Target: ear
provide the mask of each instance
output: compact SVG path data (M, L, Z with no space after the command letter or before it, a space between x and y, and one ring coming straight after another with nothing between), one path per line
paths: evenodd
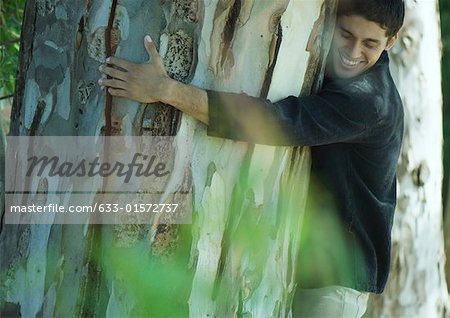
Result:
M394 45L398 38L398 34L396 34L393 36L389 39L388 38L387 44L385 48L385 50L387 50L391 49L393 45Z

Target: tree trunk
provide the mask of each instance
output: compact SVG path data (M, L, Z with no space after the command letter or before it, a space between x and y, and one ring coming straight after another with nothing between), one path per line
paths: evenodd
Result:
M444 270L445 259L444 255L441 195L442 165L442 100L440 86L440 46L437 1L406 1L407 10L405 24L399 35L399 40L391 53L393 75L403 100L405 111L405 135L398 170L399 183L397 205L392 240L393 245L391 271L387 287L383 295L372 297L371 309L368 316L375 317L443 317L448 310L448 295Z
M445 255L446 260L445 267L445 272L448 291L450 295L450 289L449 291L450 285L450 178L449 180L449 184L447 188L447 192L444 215L444 223Z
M2 224L0 246L2 251L0 304L4 315L20 314L24 316L132 316L141 315L205 317L210 316L288 316L295 286L294 277L301 223L308 184L310 159L308 149L264 147L207 137L204 126L164 104L141 105L130 100L114 99L112 113L113 133L120 135L182 135L193 145L193 226L174 225L138 226L81 225L21 225ZM305 49L312 24L320 14L327 15L331 24L334 1L326 1L321 14L322 1L216 0L211 1L181 0L167 1L150 0L146 1L120 1L116 8L111 40L115 55L136 62L148 60L142 42L145 34L150 34L158 47L170 76L203 88L240 92L276 100L291 94L306 93L319 87L324 67L323 61L330 39L330 27L322 28L325 40L316 42L315 52L309 62ZM114 11L114 0L66 1L29 0L26 5L20 62L11 126L11 135L72 135L93 136L103 134L105 122L103 111L105 96L96 84L99 74L96 70L105 59L105 33L110 13ZM185 162L176 163L182 168Z
M444 213L444 223L445 255L446 260L445 265L445 274L448 291L450 295L450 289L449 291L450 285L450 178L449 180L449 185L448 189L446 206Z

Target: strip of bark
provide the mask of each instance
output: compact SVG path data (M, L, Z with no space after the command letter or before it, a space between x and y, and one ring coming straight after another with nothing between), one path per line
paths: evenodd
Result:
M231 49L233 38L235 33L238 20L242 4L242 0L235 0L229 12L226 24L224 28L223 35L223 40L224 46L221 61L222 65L224 64L227 56L227 52Z
M105 31L105 53L106 57L110 57L112 55L112 51L111 36L113 25L117 4L117 0L112 0L112 5L110 14L107 27ZM105 113L105 125L104 136L111 136L112 126L112 95L106 90ZM110 78L110 76L107 77Z
M304 78L304 84L301 91L301 95L307 95L316 93L321 87L323 82L326 63L326 58L330 49L332 37L334 32L334 28L336 16L337 0L325 0L322 6L321 13L323 17L323 24L319 26L316 38L313 41L313 45L308 62L308 66Z
M96 222L97 215L93 214L94 219L91 218L92 223L89 227L86 247L87 251L85 258L86 266L86 276L82 284L80 316L85 317L90 317L100 315L102 304L101 298L102 290L102 245L101 241L102 225ZM109 57L113 54L112 49L111 36L117 4L117 0L112 0L112 4L107 27L105 31L105 56ZM106 90L104 115L105 119L104 136L111 136L112 132L112 95ZM104 144L104 161L109 157L109 140L105 137ZM105 192L107 185L106 177L102 185L103 194Z
M21 120L22 105L25 88L27 72L32 58L36 19L36 5L35 1L27 1L25 7L21 33L19 59L16 76L15 93L11 112L10 131L10 136L17 136L20 134Z
M282 41L282 34L281 17L280 17L277 28L276 34L273 35L272 42L276 41L274 42L276 43L271 43L271 46L275 44L274 53L270 62L269 61L269 66L263 83L260 95L260 97L267 98L275 67Z

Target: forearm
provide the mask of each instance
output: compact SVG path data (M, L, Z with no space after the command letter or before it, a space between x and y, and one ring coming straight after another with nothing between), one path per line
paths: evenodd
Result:
M116 57L108 57L105 65L100 66L100 71L109 77L98 80L100 85L108 88L108 92L113 96L128 98L146 104L152 103L160 101L173 106L181 111L186 113L192 116L198 120L208 124L208 97L206 91L179 82L170 78L165 70L163 61L159 55L154 44L149 36L145 36L144 45L150 57L149 61L138 65Z
M208 125L209 121L208 116L208 97L206 91L195 87L190 85L184 84L178 81L174 80L170 80L167 85L167 90L164 95L165 96L161 101L172 106L185 113Z

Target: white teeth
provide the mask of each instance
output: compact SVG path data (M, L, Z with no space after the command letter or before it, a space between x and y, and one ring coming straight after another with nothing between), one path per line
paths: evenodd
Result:
M354 62L356 61L352 61L348 59L341 55L341 58L345 65L346 64L350 66L355 66L360 63L358 61Z
M353 62L344 58L344 62L347 64L352 65L356 65L359 63L357 62Z

